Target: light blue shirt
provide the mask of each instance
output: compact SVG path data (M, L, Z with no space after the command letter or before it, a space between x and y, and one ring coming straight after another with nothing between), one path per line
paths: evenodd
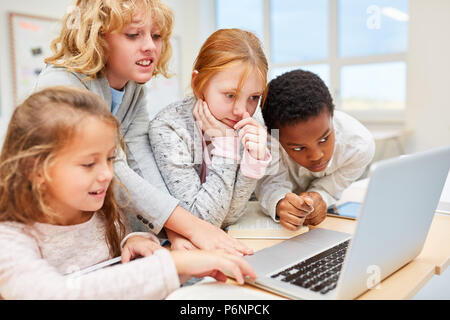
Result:
M111 113L115 115L122 101L125 90L120 91L110 87L112 96L112 98Z

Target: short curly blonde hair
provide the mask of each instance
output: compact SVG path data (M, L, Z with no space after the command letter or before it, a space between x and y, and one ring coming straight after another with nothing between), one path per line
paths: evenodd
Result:
M65 68L71 71L85 74L90 80L105 75L105 65L108 58L108 46L104 36L108 33L116 32L121 30L130 23L136 14L144 14L144 18L151 16L160 29L162 44L161 55L153 75L161 74L169 78L168 64L172 54L172 48L170 42L170 38L172 34L174 19L172 10L159 0L76 0L75 9L63 18L61 31L58 37L53 40L51 44L53 55L45 59L46 63ZM76 19L78 14L78 24Z

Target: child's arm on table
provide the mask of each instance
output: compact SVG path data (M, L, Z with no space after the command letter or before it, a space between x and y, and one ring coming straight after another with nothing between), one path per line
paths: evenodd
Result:
M219 250L206 252L192 249L196 248L186 239L183 240L187 241L183 244L192 247L186 248L182 248L182 251L191 250L188 254L179 251L174 248L171 254L176 266L181 284L192 276L201 277L210 276L219 281L225 282L227 278L221 270L233 273L239 283L243 284L244 281L243 276L247 275L253 277L257 277L248 263L234 255ZM132 233L123 240L122 259L122 263L128 262L134 258L150 256L156 251L163 248L159 246L159 240L153 235L149 233ZM168 235L172 240L178 238L182 239L183 237L168 230Z
M39 245L33 236L23 232L22 229L5 227L0 226L0 246L9 250L0 250L0 291L3 299L143 299L163 299L174 290L179 287L179 282L176 268L170 255L166 250L158 250L150 256L123 264L119 264L106 268L101 269L76 277L62 274L42 256Z
M194 245L199 248L207 250L222 249L226 251L237 255L252 254L253 250L244 245L243 243L233 238L219 228L203 220L198 218L191 214L184 214L183 211L188 212L179 206L173 213L168 219L168 223L171 227L170 229L175 232L186 237ZM178 208L183 210L177 211Z
M218 281L225 282L228 278L222 271L227 271L235 276L238 283L244 284L244 276L249 276L256 279L255 272L246 261L234 255L221 250L209 251L196 250L186 238L185 240L193 247L180 250L172 250L171 255L176 267L181 284L193 276L200 277L211 276ZM149 233L135 233L126 239L122 251L122 263L129 262L132 258L149 256L158 250L163 248L159 246L159 240L153 235ZM170 231L167 232L173 237L174 233ZM186 249L191 249L187 253ZM182 237L176 234L174 235Z
M171 251L171 254L176 266L181 282L190 278L191 277L201 277L210 276L221 282L225 282L227 279L225 272L232 274L239 284L244 284L244 277L247 276L256 279L257 275L250 265L243 258L218 250L214 251L194 250L189 251Z

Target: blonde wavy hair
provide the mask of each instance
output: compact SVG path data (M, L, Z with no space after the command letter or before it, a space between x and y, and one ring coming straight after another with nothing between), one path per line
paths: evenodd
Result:
M191 82L191 86L196 97L204 99L203 94L207 86L210 79L220 72L237 62L243 62L245 64L241 78L237 88L238 94L242 87L247 76L252 70L256 70L265 88L267 83L268 63L262 48L260 40L251 32L239 29L220 29L210 35L201 48L194 64L194 69L198 72ZM263 102L266 94L264 92L263 97Z
M170 38L172 34L174 19L172 10L159 0L77 0L74 9L63 18L60 35L52 41L51 46L54 55L45 59L46 63L61 67L86 75L88 80L103 76L105 72L105 65L108 58L108 47L104 34L121 31L124 27L132 22L134 15L143 14L145 20L150 16L159 27L162 41L161 55L157 65L153 72L153 76L160 74L169 78L168 64L172 54L172 47L170 43Z
M12 221L19 222L29 225L35 222L52 223L54 213L45 201L46 185L49 179L48 171L60 151L67 146L77 133L79 123L88 117L94 117L110 125L115 129L117 138L116 147L123 146L118 120L110 113L104 101L96 95L86 90L63 86L47 88L33 94L14 110L7 132L0 156L0 221ZM125 225L118 205L113 194L113 189L116 182L114 177L107 191L102 208L97 212L103 216L106 226L105 238L112 256L120 256L120 242L125 234ZM37 177L43 173L45 183L39 183Z

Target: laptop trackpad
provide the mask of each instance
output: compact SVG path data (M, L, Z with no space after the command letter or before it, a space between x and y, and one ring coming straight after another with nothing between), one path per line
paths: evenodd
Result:
M325 229L317 228L268 248L261 250L250 256L246 256L245 258L260 277L292 263L297 262L319 253L324 250L333 246L340 242L350 239L351 235L346 233L329 230Z

